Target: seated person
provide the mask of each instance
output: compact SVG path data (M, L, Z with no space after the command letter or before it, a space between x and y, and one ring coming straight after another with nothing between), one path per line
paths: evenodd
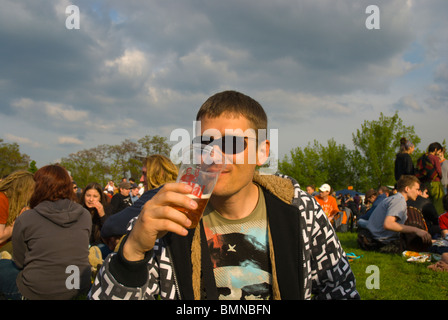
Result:
M376 208L383 200L389 196L389 189L385 186L383 186L378 189L376 198L370 208L366 212L358 221L358 227L361 227L366 228L367 222L369 219L371 215Z
M364 208L367 210L365 212L361 214L357 223L359 227L366 228L371 212L376 208L373 206L378 196L378 192L374 189L370 189L366 192L365 197L365 204Z
M358 243L363 250L377 250L382 252L399 253L401 249L400 242L400 233L405 233L414 234L422 239L422 243L431 244L431 235L424 230L404 224L407 218L407 205L406 201L410 199L415 200L418 195L420 184L419 180L414 176L402 175L397 183L397 193L383 200L372 213L365 229L361 229L358 234Z
M435 207L429 197L428 190L428 186L425 184L421 184L419 194L416 200L411 200L411 199L407 201L407 205L418 209L422 214L424 218L426 224L428 228L428 231L434 239L438 238L440 235L439 221L438 220L439 216Z
M107 215L111 216L112 215L132 205L132 201L130 196L131 184L128 182L122 181L119 185L119 192L115 194L112 198L109 206L108 209Z

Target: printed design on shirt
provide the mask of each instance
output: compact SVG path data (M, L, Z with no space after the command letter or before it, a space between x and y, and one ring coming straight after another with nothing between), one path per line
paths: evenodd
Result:
M132 201L130 197L128 197L124 199L123 202L124 202L126 206L132 206Z
M214 273L219 295L219 299L244 300L262 299L265 300L269 299L271 295L271 281L269 251L267 247L266 234L266 229L262 230L252 230L252 233L241 233L237 232L225 233L215 233L206 227L206 232L211 260L214 267ZM261 239L255 234L262 234ZM263 243L258 240L262 239Z

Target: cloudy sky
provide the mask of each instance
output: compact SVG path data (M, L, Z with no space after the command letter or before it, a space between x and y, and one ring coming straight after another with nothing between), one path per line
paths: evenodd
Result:
M352 148L352 136L365 120L377 120L381 112L390 117L397 109L406 126L413 125L422 142L419 146L423 150L429 143L447 138L448 98L448 2L444 0L343 0L219 0L108 1L0 0L0 138L7 142L15 142L40 166L57 161L71 153L103 144L119 144L125 139L138 139L146 135L160 135L168 137L175 128L184 128L191 131L196 110L211 94L228 89L240 91L253 97L263 105L270 119L269 128L278 130L278 150L280 157L296 147L303 147L315 139L324 144L331 138ZM374 16L365 10L371 4L379 8L379 29L368 29L365 22ZM71 28L76 21L72 11L66 11L71 4L79 7L79 29Z

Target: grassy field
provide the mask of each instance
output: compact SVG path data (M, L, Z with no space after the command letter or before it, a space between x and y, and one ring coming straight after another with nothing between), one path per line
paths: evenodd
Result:
M351 268L355 275L357 284L357 288L363 300L448 300L448 272L433 271L427 268L427 266L436 262L427 262L423 263L413 262L407 262L405 257L399 255L385 254L360 250L356 242L357 233L338 233L339 238L346 253L353 253L358 256L363 256L351 262Z

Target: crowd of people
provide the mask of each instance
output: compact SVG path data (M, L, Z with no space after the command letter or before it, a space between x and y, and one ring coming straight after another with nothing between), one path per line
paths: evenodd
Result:
M448 212L448 198L439 192L446 193L441 164L433 164L439 176L428 173L432 180L425 185L407 156L397 155L397 174L396 194L389 196L383 189L367 191L364 205L359 197L334 199L330 185L323 184L316 193L309 185L304 192L293 178L281 175L259 175L255 167L262 165L263 154L269 154L269 140L257 141L257 163L248 163L249 145L246 141L242 149L220 147L230 157L236 157L243 152L247 162L228 165L219 178L201 221L196 228L189 228L191 221L173 206L193 209L198 205L188 197L189 187L176 182L178 168L168 158L161 155L153 155L144 159L139 184L133 179L123 179L117 186L110 180L105 187L93 181L81 189L71 178L69 172L59 164L41 167L34 175L25 171L14 172L0 182L0 296L9 299L72 299L82 296L92 299L251 299L359 299L355 280L346 255L334 233L327 233L339 213L348 207L356 219L361 246L370 250L393 251L401 234L415 235L426 245L437 237L448 237L448 213L439 212L438 200ZM267 129L267 118L261 105L250 97L236 91L225 91L209 97L197 113L196 120L201 122L203 135L212 129L227 137L227 130ZM425 217L427 230L405 224L409 207L418 208ZM433 163L443 150L431 145L426 156ZM408 154L413 147L405 140L402 151ZM216 140L206 136L206 143Z
M365 198L366 208L365 213L359 215L357 222L358 230L358 245L365 250L372 250L391 253L400 253L406 250L441 254L441 262L445 264L444 269L448 271L448 231L447 227L448 197L447 193L448 175L448 163L444 158L445 150L439 142L431 143L424 154L420 156L415 165L411 157L415 148L413 144L403 137L400 142L400 152L396 155L395 164L395 174L396 184L392 190L384 186L377 190L372 189L367 192Z
M429 252L441 254L441 261L448 264L448 232L446 221L448 206L447 184L448 180L448 164L444 157L445 150L440 143L436 142L430 144L424 154L419 157L416 164L412 161L411 155L416 147L406 139L402 137L400 151L395 158L395 176L396 182L393 195L389 196L379 190L369 190L365 196L371 207L363 215L359 216L358 225L358 244L362 249L393 253L400 253L406 250L421 252Z
M441 261L447 264L445 269L448 270L448 197L447 193L448 175L448 162L444 158L445 150L440 143L436 142L429 145L426 152L420 157L415 165L411 156L415 149L413 143L403 137L400 141L400 149L395 158L394 174L396 182L393 188L384 186L366 191L363 203L357 193L353 198L348 194L336 196L329 184L323 184L317 192L314 185L308 185L306 189L308 194L312 195L321 206L334 227L338 227L336 217L349 213L345 222L352 224L348 229L353 230L353 224L357 224L358 240L359 247L365 250L372 250L387 253L401 253L406 250L437 253L441 255Z
M155 193L162 184L175 181L177 176L177 168L168 157L160 155L152 155L145 160L139 185L135 184L135 180L123 178L117 188L111 179L105 187L94 181L80 189L67 170L58 164L41 167L34 175L26 170L17 170L0 181L0 251L2 255L0 262L0 298L13 299L71 299L82 296L86 296L96 269L107 255L115 250L118 243L125 233L128 222L139 214L141 206ZM80 272L79 284L76 291L66 284L67 277L66 268L71 265L76 266ZM148 180L147 171L152 175ZM149 192L144 192L145 188L150 188Z
M248 143L245 136L233 136L244 141L244 148L235 149L225 145L236 139L227 139L228 129L234 132L267 130L267 117L261 105L251 97L235 91L224 91L211 96L199 109L195 120L201 121L203 135L212 132L222 135L222 150L235 161L227 165L219 178L201 221L195 229L189 228L191 223L185 215L172 207L194 208L198 205L187 196L191 187L176 182L177 169L168 158L158 155L151 156L144 161L139 182L144 184L144 192L139 194L134 181L121 181L116 188L111 180L105 187L93 181L81 189L71 180L69 172L59 165L48 165L41 168L33 175L13 173L0 182L0 198L1 202L0 229L2 258L0 262L0 292L3 298L12 299L72 299L83 295L89 299L255 299L359 299L355 279L346 256L336 236L331 234L323 236L318 230L329 230L330 224L319 205L301 189L293 178L281 175L259 175L256 170L269 155L269 140L262 138L254 145ZM257 163L248 163L251 146L257 148ZM246 163L235 162L242 153ZM202 143L221 140L205 138ZM134 188L136 199L131 197ZM308 263L299 263L304 258Z
M403 249L403 233L409 233L418 234L422 241L429 244L440 238L448 240L446 236L448 232L445 221L448 209L445 203L447 198L448 170L448 163L444 157L445 150L439 142L432 143L428 146L427 151L418 160L415 166L411 157L415 149L414 145L403 137L400 142L400 150L395 159L395 175L396 183L393 188L382 186L377 189L370 189L365 194L362 204L357 193L353 198L348 194L335 196L334 192L328 184L323 184L317 193L313 185L306 186L307 192L315 197L316 201L320 204L330 221L333 221L338 214L345 210L350 212L360 232L359 238L360 244L364 249L374 249L386 251L398 252ZM421 226L417 228L407 228L406 224L419 217ZM428 242L428 233L432 240ZM397 227L396 223L403 225ZM424 230L426 234L419 231Z

